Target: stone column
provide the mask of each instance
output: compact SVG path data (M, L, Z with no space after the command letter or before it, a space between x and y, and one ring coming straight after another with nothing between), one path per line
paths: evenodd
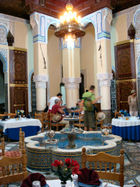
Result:
M97 74L97 79L99 80L100 94L102 96L101 101L101 110L106 114L106 118L104 122L106 123L110 123L111 119L111 99L110 90L112 75L112 73L101 73Z
M92 23L95 29L96 47L96 51L97 57L96 61L97 65L97 79L99 80L100 94L102 96L101 101L101 109L106 115L105 123L107 123L111 121L111 106L110 87L111 83L110 82L112 78L112 71L111 56L110 31L110 26L112 18L112 10L111 10L108 8L104 8L102 9L97 11L93 13L82 18L82 22L85 26L89 23Z
M33 31L34 52L34 79L36 86L36 101L37 111L43 111L46 106L46 87L48 80L48 66L47 55L48 31L50 24L54 23L56 19L53 18L49 16L35 12L30 17L30 23L32 27Z
M96 47L97 53L97 75L97 79L99 80L100 94L102 96L101 101L101 109L106 115L105 123L110 123L111 121L111 99L110 90L112 75L112 70L111 57L111 53L110 34L110 25L112 18L112 14L111 10L107 9L103 10L102 11L102 26L104 30L104 35L98 35L96 42L97 48Z
M77 102L79 98L79 83L81 82L80 73L80 39L77 39L74 43L74 45L72 46L68 46L67 43L62 44L62 48L63 64L63 83L65 84L66 94L66 104L68 108L75 107Z

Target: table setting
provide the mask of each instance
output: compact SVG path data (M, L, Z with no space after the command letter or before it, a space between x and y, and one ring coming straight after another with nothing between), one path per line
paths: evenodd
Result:
M123 139L128 140L139 141L140 139L140 133L139 135L140 127L140 118L135 116L121 116L123 117L113 118L112 121L112 134L114 134L122 137Z
M104 182L101 180L99 178L94 170L89 170L84 168L82 173L78 179L78 174L71 175L71 179L73 180L67 180L65 184L62 184L62 181L59 179L50 180L46 180L46 179L42 174L38 173L34 173L30 174L27 178L24 179L21 185L21 187L31 187L29 186L38 187L119 187L118 185L112 184L108 182ZM86 183L83 183L84 182Z

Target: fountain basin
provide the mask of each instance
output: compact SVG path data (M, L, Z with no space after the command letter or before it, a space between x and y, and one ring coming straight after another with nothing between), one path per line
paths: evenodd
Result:
M67 139L67 135L59 132L56 132L55 137L53 138L58 139L58 143L51 144L47 144L43 143L46 138L45 133L38 134L38 135L25 138L26 147L27 159L27 167L32 170L44 172L51 170L51 163L55 160L60 160L64 161L66 158L70 158L78 161L81 166L81 157L82 147L86 147L88 153L91 154L95 154L101 151L114 155L119 155L120 151L122 138L118 136L114 135L111 134L103 137L100 131L87 131L89 132L85 132L82 134L78 134L77 137L79 137L75 140L76 146L76 147L72 149L68 149L67 146L68 142Z

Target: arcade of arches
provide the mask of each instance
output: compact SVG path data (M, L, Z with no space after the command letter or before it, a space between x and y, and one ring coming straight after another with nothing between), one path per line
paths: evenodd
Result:
M96 88L96 96L101 95L102 97L98 105L100 105L100 109L105 112L109 119L112 111L123 109L128 109L127 99L132 89L137 89L138 97L140 97L139 89L137 88L139 84L140 56L140 4L114 13L113 13L111 9L106 7L100 9L82 17L82 22L85 28L86 35L82 38L76 39L72 47L67 45L66 41L58 39L54 34L54 27L57 23L58 19L39 12L35 12L30 15L30 21L25 19L20 18L4 14L0 14L0 87L0 112L14 112L18 109L24 109L26 112L43 111L46 106L48 99L60 92L60 86L63 82L64 88L65 102L68 108L75 106L84 89L88 89L91 84L94 84ZM13 46L8 46L7 39L7 34L9 29L14 38ZM128 33L131 23L135 26L135 35L133 39L130 39ZM111 75L113 71L114 76Z

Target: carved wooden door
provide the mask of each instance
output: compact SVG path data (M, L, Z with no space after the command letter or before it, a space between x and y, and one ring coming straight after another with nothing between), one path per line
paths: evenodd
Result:
M10 110L11 112L15 112L17 109L21 110L21 109L25 111L26 115L28 112L28 91L27 68L27 55L26 51L18 50L10 50L10 62L9 71L10 89Z
M129 96L132 89L136 89L136 78L135 61L134 48L134 44L130 39L130 42L118 45L115 48L115 61L116 73L117 91L117 108L118 110L123 109L127 109L128 111L128 96Z

